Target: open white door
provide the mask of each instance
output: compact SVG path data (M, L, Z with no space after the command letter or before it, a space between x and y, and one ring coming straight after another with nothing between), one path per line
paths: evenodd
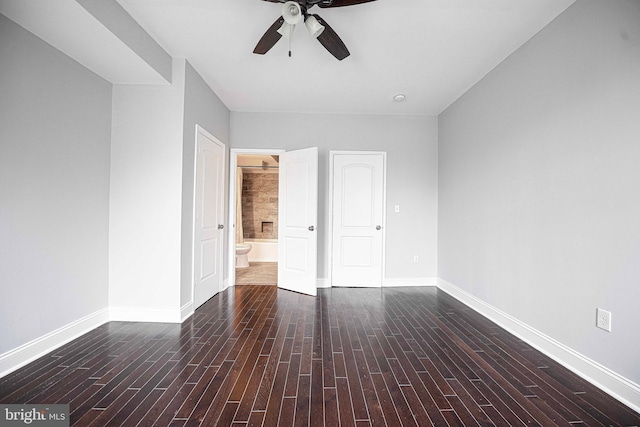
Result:
M318 149L315 147L301 150L287 152L280 154L279 182L278 287L314 296L317 294L317 203L318 181Z
M194 308L197 308L221 290L222 286L223 237L224 155L224 145L202 129L198 128L196 140L196 157L194 247Z

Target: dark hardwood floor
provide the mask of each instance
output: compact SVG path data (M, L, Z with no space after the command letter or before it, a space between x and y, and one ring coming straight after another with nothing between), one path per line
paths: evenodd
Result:
M0 403L70 403L72 424L78 426L308 426L402 426L543 425L631 426L640 424L640 416L436 288L324 289L314 298L266 286L245 286L228 289L207 302L183 325L112 322L98 328L0 380Z

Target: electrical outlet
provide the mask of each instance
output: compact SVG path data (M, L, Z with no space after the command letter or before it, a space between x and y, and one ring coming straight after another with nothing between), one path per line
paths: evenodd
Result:
M609 332L611 332L611 312L598 308L597 309L597 318L596 325L599 329L600 328Z
M419 259L418 255L414 255L413 260L414 263L419 263Z

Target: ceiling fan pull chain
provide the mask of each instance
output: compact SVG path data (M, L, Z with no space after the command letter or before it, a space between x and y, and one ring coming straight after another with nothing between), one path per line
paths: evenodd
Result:
M292 36L295 25L290 25L289 28L289 50L288 54L290 58L292 55L291 49L292 41Z

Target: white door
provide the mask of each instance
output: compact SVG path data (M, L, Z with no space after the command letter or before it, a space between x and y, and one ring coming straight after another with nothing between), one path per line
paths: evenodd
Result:
M315 147L306 149L282 153L280 157L279 182L278 287L315 296L317 292L317 219L318 165L318 149Z
M194 308L197 308L221 290L223 277L223 225L224 145L198 127L196 143L195 219L194 234Z
M331 276L332 286L371 287L378 287L382 286L383 262L383 235L385 172L385 153L339 153L335 152L331 154L332 174L332 208L333 212L332 227Z

